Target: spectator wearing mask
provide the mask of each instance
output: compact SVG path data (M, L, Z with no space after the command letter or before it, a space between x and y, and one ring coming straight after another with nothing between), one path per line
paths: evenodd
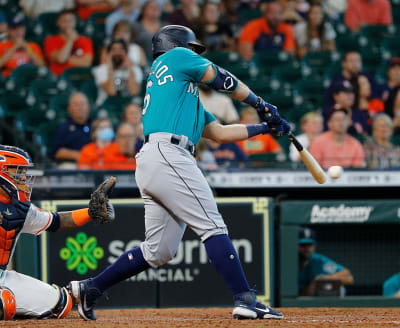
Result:
M390 141L393 131L393 124L391 118L387 114L381 113L375 116L372 127L373 129L372 134L372 138L369 138L364 144L364 148L366 155L367 168L371 169L381 169L400 168L400 147L393 145Z
M363 26L370 25L392 25L392 17L390 1L388 0L348 0L347 8L345 14L345 22L348 28L352 30L353 32L358 33Z
M207 48L207 50L211 51L220 50L234 50L235 45L235 41L233 37L233 32L230 27L230 26L220 21L220 14L219 5L212 1L206 1L201 8L200 16L196 25L195 32L196 35Z
M301 118L300 122L303 133L297 136L296 137L306 150L308 149L313 140L322 133L323 127L323 119L321 114L317 112L308 112ZM292 143L289 149L289 156L292 162L299 162L301 159L298 151Z
M148 61L151 62L153 61L152 52L152 37L161 27L165 25L161 20L161 11L158 2L155 0L150 0L144 4L141 10L141 12L136 22L132 24L133 33L136 37L137 42L144 50Z
M105 159L106 154L110 153L116 145L113 141L114 137L114 132L111 121L107 118L102 118L94 121L91 128L91 136L92 142L84 146L79 153L78 166L79 169L105 169L107 163Z
M90 17L93 13L102 12L110 12L114 10L117 6L118 5L120 0L75 0L77 13L80 19L85 20L89 19Z
M119 170L136 170L136 163L135 154L139 151L136 150L137 140L137 136L134 127L128 123L121 123L117 130L116 138L115 143L113 143L112 149L108 150L104 155L104 166L106 169Z
M99 105L103 103L109 96L131 97L139 93L143 75L140 67L132 63L128 56L128 47L124 40L120 39L118 40L113 40L108 47L108 59L106 64L102 64L93 69L93 74L95 78L96 85L98 86L99 90L98 98L96 103Z
M251 60L255 52L266 50L284 50L294 55L295 46L295 42L293 34L292 26L282 22L282 14L283 10L281 4L276 1L271 1L266 5L261 18L252 20L245 25L239 38L239 52L245 60Z
M128 22L130 24L136 21L139 15L139 11L138 7L137 0L120 0L119 8L113 12L106 18L105 25L106 35L111 37L114 28L117 23L123 20Z
M294 27L294 35L296 42L296 53L299 58L303 57L307 52L326 51L335 51L335 42L336 34L331 24L324 19L322 8L320 4L313 4L310 8L307 15L307 21L298 23Z
M211 113L223 121L227 123L231 123L239 121L239 116L235 107L231 99L227 96L221 93L216 92L205 84L199 84L199 95L201 102L206 109Z
M348 111L344 108L338 107L334 107L331 112L328 121L328 130L315 138L312 142L309 149L310 152L325 170L326 169L334 165L339 165L345 168L355 167L360 168L365 166L365 153L363 148L359 141L350 136L347 132L350 125L350 120Z
M54 138L53 153L54 158L60 165L60 167L76 168L76 163L78 159L81 148L90 142L90 131L91 121L89 117L90 111L89 103L87 97L82 93L78 92L71 95L69 100L68 109L69 116L64 124L63 123L58 127Z
M262 134L255 136L248 139L236 142L242 151L247 155L271 153L279 154L283 154L283 150L277 141L269 134ZM255 109L251 107L247 107L242 109L240 113L240 124L259 124L260 122L259 117Z
M65 69L72 67L89 67L92 63L94 53L91 39L85 36L79 35L76 29L76 17L74 11L68 10L64 10L58 15L57 24L59 28L59 33L60 34L46 37L44 44L45 55L46 55L50 68L55 75L61 75Z
M137 136L138 136L138 142L141 141L141 144L138 146L137 151L140 149L143 143L144 136L143 135L142 113L142 108L136 104L131 103L131 104L126 105L125 109L124 110L122 118L122 122L131 124L134 128Z
M44 13L56 13L66 9L74 9L74 0L19 0L20 7L22 8L25 14L29 17L34 20L40 15Z
M32 64L36 66L44 66L45 64L40 46L33 42L27 42L25 38L26 29L25 24L24 17L22 14L18 14L8 22L8 40L0 42L0 66L3 75L7 77L11 75L12 71L19 66L27 64Z
M125 20L122 20L115 25L111 36L111 40L107 40L107 45L113 40L121 39L125 41L128 46L128 56L132 63L141 67L142 68L146 67L147 63L146 55L142 47L137 44L135 39L133 35L131 26L129 22ZM107 62L107 46L106 46L102 48L100 61L102 65Z
M195 0L179 0L180 4L179 7L167 16L166 20L169 24L174 25L182 25L191 28L193 31L195 28L194 22L199 18L200 10Z

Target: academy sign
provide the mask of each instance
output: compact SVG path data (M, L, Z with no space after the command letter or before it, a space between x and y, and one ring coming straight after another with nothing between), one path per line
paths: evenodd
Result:
M311 223L360 223L364 222L368 220L374 208L373 206L347 206L344 204L340 204L336 206L326 206L314 205L311 210L311 217L310 219Z

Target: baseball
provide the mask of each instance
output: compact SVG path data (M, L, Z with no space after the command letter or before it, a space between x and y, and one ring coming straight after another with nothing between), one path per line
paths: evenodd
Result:
M338 178L342 175L343 171L343 168L340 166L336 166L338 165L329 167L328 171L328 175L333 179L337 179Z

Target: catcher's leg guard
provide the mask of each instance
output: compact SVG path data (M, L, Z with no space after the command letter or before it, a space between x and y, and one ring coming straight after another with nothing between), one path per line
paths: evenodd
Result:
M1 313L0 319L3 320L12 320L16 312L16 304L15 297L12 291L6 287L1 287L0 289Z
M71 296L65 287L60 288L59 286L53 284L52 286L57 289L58 289L59 293L59 299L56 305L51 310L44 313L40 316L40 319L52 318L56 318L61 319L67 316L67 314L71 311L73 304L73 302Z

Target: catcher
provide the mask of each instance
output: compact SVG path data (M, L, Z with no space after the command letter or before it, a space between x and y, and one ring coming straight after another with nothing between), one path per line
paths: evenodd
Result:
M36 279L14 271L6 270L7 265L12 257L19 235L23 233L38 235L45 231L53 232L65 229L71 229L83 225L92 220L102 223L112 222L115 218L114 209L108 200L108 196L116 183L116 179L111 177L101 184L93 193L88 208L65 212L57 212L53 213L41 210L30 202L32 178L27 175L27 169L33 166L31 159L28 153L18 147L0 145L0 320L11 320L15 315L41 319L48 318L64 318L70 311L72 307L72 299L66 288L48 284Z

